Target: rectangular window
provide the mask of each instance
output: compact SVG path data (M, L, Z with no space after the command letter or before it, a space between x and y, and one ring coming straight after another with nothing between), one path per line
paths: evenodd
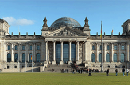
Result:
M38 44L37 46L37 50L40 50L40 46Z
M93 44L92 46L92 50L95 50L95 46Z
M23 50L25 50L25 46L23 44L22 49Z
M115 45L114 48L114 50L117 50L117 45Z
M102 45L100 45L100 50L102 50Z
M122 45L121 48L123 51L125 49L124 45Z
M8 45L8 50L10 50L10 45Z
M17 45L15 45L15 50L19 50L17 48Z
M107 50L110 50L110 48L108 44L107 46Z
M29 50L32 50L32 46L31 44Z

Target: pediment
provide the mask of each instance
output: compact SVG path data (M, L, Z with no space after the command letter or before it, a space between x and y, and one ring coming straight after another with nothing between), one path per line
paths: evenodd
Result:
M70 27L63 27L65 28L61 28L51 32L47 32L49 33L45 35L47 36L86 36L86 34L81 31L81 30L69 28Z

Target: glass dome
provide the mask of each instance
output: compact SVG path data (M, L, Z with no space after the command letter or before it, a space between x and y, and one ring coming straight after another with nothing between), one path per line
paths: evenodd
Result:
M63 17L58 19L52 23L51 27L58 27L62 26L73 27L81 27L81 25L75 20L71 18L67 17Z

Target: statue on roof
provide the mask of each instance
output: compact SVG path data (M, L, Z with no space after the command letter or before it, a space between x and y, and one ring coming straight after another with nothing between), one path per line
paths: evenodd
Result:
M85 21L85 23L84 27L89 27L88 22L87 16L84 21Z
M48 27L47 22L46 16L43 21L44 22L43 27Z

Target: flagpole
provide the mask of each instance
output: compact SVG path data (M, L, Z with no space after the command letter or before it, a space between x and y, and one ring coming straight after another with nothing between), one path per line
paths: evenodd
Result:
M26 50L25 52L25 73L26 71ZM26 49L28 48L26 47L25 47Z
M101 54L102 52L101 61L101 72L103 72L103 49L102 36L102 20L101 23L101 47L102 45Z
M0 55L2 61L2 28L1 30L1 57Z
M33 45L32 47L32 73L33 71Z

